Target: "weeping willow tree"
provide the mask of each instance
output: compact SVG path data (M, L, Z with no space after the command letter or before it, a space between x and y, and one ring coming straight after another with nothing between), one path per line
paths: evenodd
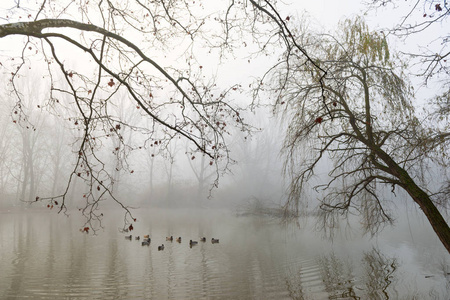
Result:
M322 226L326 229L334 227L339 217L355 214L359 215L365 230L373 234L386 225L392 224L394 217L390 198L385 197L386 187L394 193L399 188L404 190L423 212L443 244L450 253L450 229L440 210L445 211L448 197L445 187L445 176L439 176L442 188L437 188L437 179L431 177L427 167L433 165L434 173L441 171L444 175L449 162L448 141L429 143L440 133L434 129L424 127L424 123L419 120L414 108L414 92L405 74L406 65L390 52L386 38L382 33L371 32L361 17L341 22L337 35L320 35L304 32L295 32L296 44L309 54L311 61L306 61L294 45L288 49L271 75L271 91L277 95L276 105L288 124L283 150L285 157L285 172L291 179L287 207L299 210L303 193L312 181L320 194L319 215ZM322 173L325 164L328 174L324 176L314 176L319 168ZM433 186L429 184L430 180L435 181Z

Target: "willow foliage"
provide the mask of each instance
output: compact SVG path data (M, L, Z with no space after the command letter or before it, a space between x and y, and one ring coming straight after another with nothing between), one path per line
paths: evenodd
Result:
M388 223L392 223L394 217L390 209L390 198L385 197L382 186L394 191L397 185L409 192L407 180L398 174L404 174L428 194L435 193L427 185L426 158L423 151L432 152L432 147L423 149L427 131L416 116L414 106L414 91L405 73L406 65L389 47L387 39L382 33L370 31L362 17L341 22L336 34L316 34L309 32L297 32L298 41L322 70L287 51L282 62L273 74L272 89L278 96L277 105L288 124L284 145L285 171L291 181L287 206L300 210L306 188L311 182L320 195L319 213L322 213L323 228L335 227L337 216L349 213L359 214L365 231L374 233Z

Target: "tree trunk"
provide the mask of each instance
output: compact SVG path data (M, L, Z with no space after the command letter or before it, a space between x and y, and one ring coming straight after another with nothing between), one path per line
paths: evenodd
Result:
M384 151L377 147L375 150L377 154L389 167L390 172L389 173L397 177L401 182L400 186L406 191L419 206L424 213L438 237L449 253L450 253L450 227L427 193L419 187L406 171L400 166L387 154Z
M24 171L23 176L22 187L20 196L20 200L22 201L26 201L26 196L27 188L29 181L29 172L30 170L29 165L29 161L28 157L30 154L28 151L28 141L24 133L22 133L22 170Z
M431 200L427 193L426 193L421 189L411 180L407 185L405 189L422 210L426 216L435 232L449 253L450 253L450 230L449 226L446 221L442 215Z
M36 186L35 177L34 166L33 157L33 153L31 152L29 156L29 164L30 172L29 170L30 186L28 198L29 203L30 202L34 201L34 200L36 196L36 190L37 190Z
M418 186L405 170L396 164L395 166L397 177L402 181L402 186L419 206L424 213L438 237L449 253L450 253L450 229L448 224L440 212L434 204L431 199L429 195Z
M149 173L149 178L150 196L150 201L154 200L153 199L153 189L154 191L153 184L153 179L154 161L154 157L150 157L150 161L149 168L150 172ZM149 202L148 204L150 204Z

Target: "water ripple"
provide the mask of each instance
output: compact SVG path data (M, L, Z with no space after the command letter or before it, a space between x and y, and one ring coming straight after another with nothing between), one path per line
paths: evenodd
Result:
M151 233L152 245L143 247L138 240L127 241L117 230L107 230L96 237L80 234L72 223L48 216L28 215L11 217L3 214L0 225L0 299L209 299L320 299L356 295L360 296L389 294L394 298L403 295L410 295L404 286L416 286L406 271L399 272L399 262L392 257L367 248L360 257L341 254L335 254L332 248L310 235L288 236L282 227L272 223L268 224L248 218L206 216L191 223L187 216L166 220L163 215L156 214L139 224L140 234ZM421 289L439 291L446 282L440 273L427 267L427 272L433 275L432 279L420 281ZM221 242L217 244L206 242L190 248L188 244L189 238L198 239L199 235L219 237ZM183 243L164 241L167 235L183 236ZM440 264L448 263L448 256L436 256ZM156 246L165 243L165 251L158 251ZM117 224L113 223L108 228L117 228ZM395 280L401 273L402 281ZM409 250L412 256L415 251ZM412 279L419 280L417 275Z

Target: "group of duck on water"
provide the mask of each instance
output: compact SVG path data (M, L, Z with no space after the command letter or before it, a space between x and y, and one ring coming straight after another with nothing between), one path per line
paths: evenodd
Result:
M151 242L151 239L148 234L143 236L142 246L149 246ZM189 243L190 247L191 247L198 244L198 241L190 240ZM219 243L219 239L212 238L211 241L212 244L216 244ZM173 236L169 236L171 237L166 237L166 241L174 242L172 241L174 240ZM158 251L160 251L164 250L164 244L158 246ZM182 239L181 237L177 237L179 238L175 238L176 242L181 243ZM126 239L131 240L133 239L132 235L128 235L130 236L125 236ZM200 240L202 242L206 242L206 237L201 237ZM141 240L140 236L135 236L135 240Z

